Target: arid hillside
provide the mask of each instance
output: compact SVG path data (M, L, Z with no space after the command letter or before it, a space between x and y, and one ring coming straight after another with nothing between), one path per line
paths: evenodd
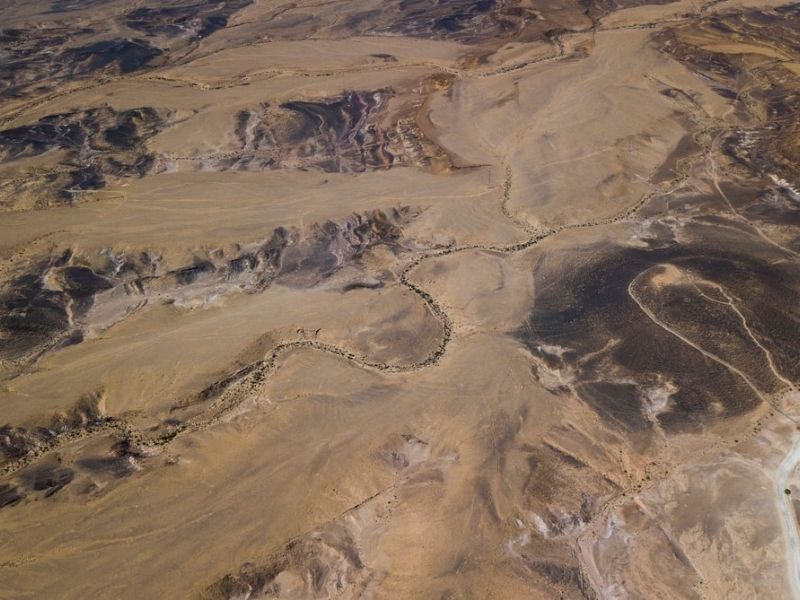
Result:
M800 5L769 0L554 0L140 1L34 0L0 6L0 599L406 599L800 599Z

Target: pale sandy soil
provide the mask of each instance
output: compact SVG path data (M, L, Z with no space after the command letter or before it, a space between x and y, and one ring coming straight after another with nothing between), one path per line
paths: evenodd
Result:
M485 16L447 35L426 29L394 3L254 2L232 13L225 26L190 43L160 32L147 38L167 50L144 69L68 77L50 89L22 87L0 105L0 451L0 598L793 598L800 482L792 451L797 439L800 263L798 96L798 17L775 11L783 2L679 2L608 10L524 1L503 16L511 34ZM72 116L93 140L34 152L35 141L14 142L26 126L100 107L115 124L100 130L99 117ZM63 22L131 34L116 16L134 7L118 2L63 11ZM0 9L14 28L52 20L32 4ZM114 127L143 106L154 110L136 116L131 146L113 146ZM100 168L105 183L81 190L76 168Z

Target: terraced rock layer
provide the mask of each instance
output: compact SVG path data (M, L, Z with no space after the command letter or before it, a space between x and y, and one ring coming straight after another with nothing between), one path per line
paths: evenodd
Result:
M592 3L517 1L190 2L142 3L50 0L2 7L0 118L0 490L0 598L169 597L209 598L789 598L800 594L797 571L800 422L800 379L798 105L800 94L800 12L794 3L741 1Z

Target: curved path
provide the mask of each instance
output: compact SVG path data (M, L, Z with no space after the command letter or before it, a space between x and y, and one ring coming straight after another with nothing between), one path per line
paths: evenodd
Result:
M345 348L308 339L285 340L275 346L261 359L237 371L206 390L200 401L208 402L208 408L201 414L182 423L167 433L152 435L139 430L123 419L111 418L89 425L86 429L61 435L48 444L43 444L25 457L5 466L3 472L7 477L42 456L86 436L117 433L139 445L153 447L166 445L183 434L200 431L219 422L264 386L280 367L282 358L294 350L311 349L342 358L361 368L388 374L408 373L435 365L443 358L453 337L453 322L443 306L426 290L412 281L413 270L427 260L471 250L481 250L507 254L523 251L566 230L609 225L629 219L655 195L668 192L680 186L688 177L688 169L666 184L654 186L633 205L611 217L566 224L540 231L508 209L513 185L513 172L501 158L500 165L504 173L500 206L505 217L526 235L522 241L506 245L476 244L456 245L419 254L400 271L399 283L419 297L442 326L442 335L437 345L429 355L420 362L403 365L379 363ZM800 543L791 498L783 493L787 480L800 461L800 435L797 435L790 451L780 465L776 480L782 519L789 546L792 583L796 598L800 597ZM520 69L539 63L555 61L567 58L562 41L557 36L552 40L556 55L475 73L428 64L423 65L444 70L458 77L487 77ZM6 123L34 107L60 96L108 83L109 79L43 98L12 114L0 118L0 124ZM626 494L635 488L632 484L606 500L592 521L599 522ZM663 24L689 21L688 17L634 25L593 29L597 31L617 29L651 29ZM687 343L692 343L657 320L637 298L630 286L627 290L649 318ZM715 356L709 355L701 347L693 347L733 371L753 387L744 374ZM712 162L711 171L713 183L734 214L735 210L718 184L716 166ZM692 156L693 161L711 149L703 148ZM331 72L318 71L316 76L330 76ZM186 81L169 81L174 84L193 85ZM701 11L715 4L713 0L702 6ZM588 30L570 35L585 35L593 30ZM286 73L262 73L270 77ZM242 83L238 81L227 84L231 87ZM647 485L657 485L656 478ZM145 77L153 81L157 77Z
M508 206L513 183L513 172L506 164L506 157L498 157L504 170L504 178L500 208L506 218L527 235L525 239L514 244L498 245L478 243L452 246L422 253L402 269L399 279L401 284L419 297L441 324L443 333L438 345L423 361L406 365L379 363L345 348L308 339L288 340L279 343L262 359L235 372L201 393L201 402L213 398L208 409L201 414L180 424L168 432L154 436L140 431L123 419L112 417L90 424L83 429L68 432L35 447L29 454L4 466L1 474L8 476L41 457L79 439L113 431L121 432L127 439L144 446L161 446L186 433L202 430L218 422L265 383L279 367L279 359L285 354L295 349L312 349L340 357L362 368L389 374L411 372L437 364L444 355L452 338L452 320L444 309L432 295L409 279L412 271L426 260L472 250L480 250L509 254L525 250L548 238L567 230L608 225L624 221L632 216L658 193L665 193L677 187L688 178L688 172L683 172L671 181L654 186L633 205L610 217L566 224L540 231L510 211ZM541 63L569 59L560 36L555 35L550 38L555 50L552 56L476 73L455 69L453 73L457 78L477 76L483 77L495 75ZM118 78L107 78L92 84L49 95L0 119L0 125L19 116L29 109L47 102L57 97L105 84ZM594 31L596 27L569 35L580 35ZM698 156L705 150L698 150Z

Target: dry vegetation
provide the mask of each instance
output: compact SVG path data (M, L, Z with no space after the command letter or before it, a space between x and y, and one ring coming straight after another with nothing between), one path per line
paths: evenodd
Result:
M218 2L37 1L0 8L0 593L0 598L788 598L800 593L797 521L800 514L800 307L800 5L766 1L589 2L520 0L293 2L226 0Z

